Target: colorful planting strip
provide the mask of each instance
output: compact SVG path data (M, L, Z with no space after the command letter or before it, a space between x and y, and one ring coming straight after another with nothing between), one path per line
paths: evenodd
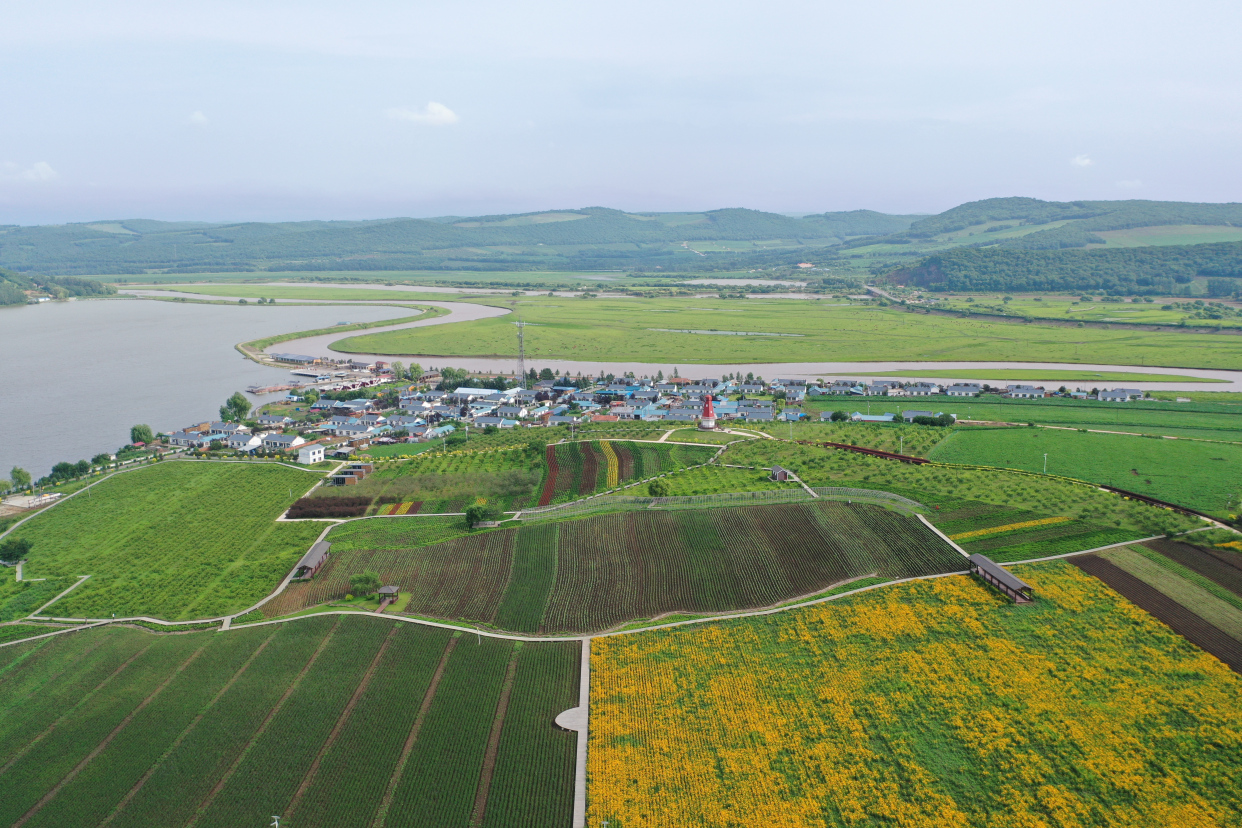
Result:
M957 541L968 540L983 536L1009 532L1014 532L1036 527L1058 524L1073 520L1073 517L1059 516L1008 524L961 533L950 536L952 540Z

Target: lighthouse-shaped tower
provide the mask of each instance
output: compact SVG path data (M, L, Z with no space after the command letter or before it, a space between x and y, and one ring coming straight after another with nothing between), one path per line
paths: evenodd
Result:
M704 405L699 425L699 428L705 430L712 430L716 428L716 419L711 394L706 394Z

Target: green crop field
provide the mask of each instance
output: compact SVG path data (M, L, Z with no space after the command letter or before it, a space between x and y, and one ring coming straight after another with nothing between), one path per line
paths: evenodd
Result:
M817 442L833 442L870 448L913 456L924 456L952 432L945 427L895 423L891 424L819 421L816 413L811 421L792 423L758 423L747 427L786 439ZM827 397L824 403L816 405L823 410L852 412L859 410L858 398L840 397ZM942 411L942 407L908 400L900 410L907 410L924 405L934 412Z
M1008 369L928 369L886 371L881 375L886 378L938 379L945 380L987 381L1004 383L1041 382L1088 384L1092 386L1102 383L1115 383L1121 385L1132 382L1196 382L1209 383L1226 382L1220 379L1177 374L1110 371L1101 372L1072 370ZM843 375L825 375L830 377Z
M1237 511L1242 497L1242 445L1152 438L1036 428L1000 428L996 429L960 429L930 452L930 459L941 462L1004 467L1041 473L1046 453L1048 473L1114 486L1213 514L1224 515Z
M0 822L32 826L111 825L123 828L268 825L274 813L296 826L537 826L569 823L576 735L555 729L552 718L577 702L579 644L516 644L375 618L331 617L233 631L162 636L126 629L95 630L1 650L28 648L0 672L0 771L6 780Z
M1201 314L1191 298L1156 299L1152 302L1136 301L1087 301L1078 296L1034 295L1016 295L1006 302L1001 294L976 293L970 295L971 302L961 297L951 297L936 303L938 308L988 314L992 313L1044 320L1122 324L1139 323L1167 330L1183 324L1192 326L1237 328L1242 322L1232 309L1216 313L1214 319L1206 309ZM1219 301L1200 296L1200 302Z
M243 609L272 590L324 528L322 523L276 523L285 509L316 482L320 476L274 464L204 463L170 461L119 474L34 517L11 534L34 544L24 573L26 578L70 579L89 574L85 582L46 611L51 615L71 617L150 615L171 620L211 617Z
M778 825L1029 826L1235 826L1242 802L1235 780L1242 771L1240 695L1242 678L1095 580L1058 561L1020 569L1038 597L1032 605L1015 606L969 577L950 577L893 586L766 618L737 620L592 641L589 824L688 826Z
M909 399L820 397L806 404L807 411L843 409L875 414L891 412L897 413L915 407L954 414L964 420L1045 424L1081 428L1242 442L1242 404L1206 401L1191 403L1148 401L1123 404L1055 398L1040 400L1011 400L992 395L978 398L934 398L920 403Z
M668 487L668 496L703 495L734 492L747 492L797 488L797 484L792 482L775 482L770 479L770 471L764 468L746 469L713 464L708 466L686 470L663 478ZM649 494L646 486L639 486L622 492L626 495L645 496Z
M872 305L835 306L829 302L780 300L725 300L705 298L579 298L538 296L496 297L419 295L418 299L470 301L518 310L527 323L527 351L548 359L733 364L820 360L827 354L840 361L911 360L944 361L1045 361L1242 369L1242 339L1184 332L1065 327L956 318ZM511 319L507 316L385 333L349 337L332 345L341 352L475 356L513 356L517 348ZM253 290L281 297L375 301L410 301L409 291L288 286ZM205 295L239 295L237 286L195 285L193 291ZM741 311L729 314L727 327L721 325L721 311Z
M766 606L825 589L844 580L876 574L894 578L963 568L964 560L916 519L874 506L824 502L695 510L622 512L478 533L436 545L405 548L384 545L390 536L377 536L373 547L363 548L365 526L422 520L417 518L397 518L352 525L351 551L336 553L313 581L292 585L263 609L273 616L340 599L348 592L350 574L369 569L413 595L404 612L422 616L483 622L504 629L528 632L594 632L633 620L677 612L716 612Z
M547 446L545 454L546 471L542 492L537 505L541 506L574 500L602 491L611 490L627 482L645 479L686 467L705 463L719 450L711 446L683 445L664 443L608 440L570 442Z
M1029 548L1013 548L1005 560L1018 560L1096 547L1114 542L1201 527L1202 521L1105 492L1093 485L1069 482L1052 477L997 469L972 469L931 464L919 466L870 457L838 449L826 449L774 441L753 441L731 447L723 462L771 466L774 462L792 470L811 486L848 486L884 490L915 499L933 508L932 522L940 522L940 514L975 506L1003 507L1028 512L1037 517L1069 517L1082 523L1084 531L1093 533L1084 540L1093 541L1101 537L1094 532L1103 532L1114 539L1067 549L1047 543L1032 542ZM998 560L999 550L987 553Z

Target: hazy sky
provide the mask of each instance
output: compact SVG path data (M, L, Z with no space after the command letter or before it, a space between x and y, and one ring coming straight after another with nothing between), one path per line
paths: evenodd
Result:
M1242 4L1234 0L1045 0L1039 3L792 0L610 3L476 0L383 2L112 0L6 0L0 30L0 222L27 224L114 218L261 220L478 214L601 205L633 210L695 210L738 205L787 213L866 208L895 212L933 212L976 198L1021 194L1056 200L1129 198L1242 201L1242 48Z

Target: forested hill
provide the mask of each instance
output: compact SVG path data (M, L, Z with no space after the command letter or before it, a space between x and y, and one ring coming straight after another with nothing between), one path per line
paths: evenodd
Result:
M1242 242L1231 243L1079 250L1029 250L994 248L960 248L929 256L916 265L894 271L886 277L888 282L956 292L989 291L1101 290L1116 295L1170 295L1197 278L1207 278L1207 295L1228 296L1238 291L1242 272Z
M697 260L720 254L759 253L774 248L828 247L856 237L902 231L921 216L892 216L865 210L796 217L745 209L725 209L701 213L628 213L604 207L529 214L437 219L395 219L359 222L317 222L219 224L130 220L32 227L0 227L0 265L20 271L71 274L128 274L155 269L196 270L273 270L447 268L596 268L684 262L689 265L705 264ZM685 244L705 242L709 252L700 254Z
M46 296L56 298L109 295L117 293L117 289L109 284L94 280L69 277L30 277L0 268L0 306L25 304L33 300L34 296Z

